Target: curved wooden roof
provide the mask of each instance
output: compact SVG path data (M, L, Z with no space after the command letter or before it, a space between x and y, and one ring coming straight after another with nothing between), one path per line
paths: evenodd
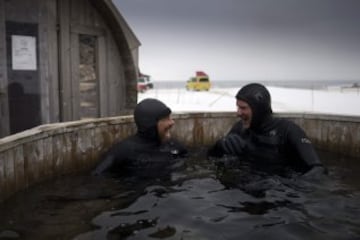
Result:
M122 61L125 67L125 75L126 79L136 79L137 68L136 70L137 63L135 64L131 53L132 49L138 48L141 44L117 8L111 0L89 0L102 16L111 30L121 53Z

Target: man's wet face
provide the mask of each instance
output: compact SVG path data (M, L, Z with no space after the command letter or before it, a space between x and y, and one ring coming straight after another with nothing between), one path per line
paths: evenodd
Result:
M165 117L160 119L157 123L157 125L158 135L162 143L170 139L171 137L171 133L170 131L173 126L175 123L173 119L172 120L171 115L169 115Z
M251 108L248 103L242 100L237 100L236 104L237 106L237 116L240 117L243 123L244 128L249 128L252 120L252 112Z

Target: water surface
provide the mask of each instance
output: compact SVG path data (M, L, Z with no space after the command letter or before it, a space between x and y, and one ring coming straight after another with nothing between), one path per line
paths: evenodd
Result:
M219 169L207 161L202 150L197 150L186 161L184 166L174 171L171 175L144 181L134 178L105 178L89 176L70 176L57 179L31 188L18 194L0 206L0 239L156 239L209 239L213 240L230 239L354 239L360 239L360 178L358 174L360 167L356 160L321 152L322 161L328 166L329 174L318 178L306 179L294 173L288 178L255 171L244 164L238 169Z

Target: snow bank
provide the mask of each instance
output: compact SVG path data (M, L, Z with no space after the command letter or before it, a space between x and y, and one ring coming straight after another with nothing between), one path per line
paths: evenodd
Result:
M358 88L347 89L339 88L333 88L325 90L302 89L298 89L275 87L268 87L272 97L272 105L274 112L318 113L342 115L360 116L360 93ZM216 112L220 111L225 112L236 112L235 95L239 88L213 88L207 92L188 91L182 88L174 89L164 89L151 89L144 93L138 93L138 102L145 98L155 98L160 100L167 104L174 112Z

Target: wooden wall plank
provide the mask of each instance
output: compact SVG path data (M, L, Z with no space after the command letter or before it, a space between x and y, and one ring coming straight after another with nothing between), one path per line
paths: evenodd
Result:
M39 50L37 51L39 55L38 59L39 61L39 70L40 91L41 119L41 123L50 123L50 114L49 116L50 108L50 93L49 95L50 85L51 85L49 75L50 75L49 64L49 52L48 45L49 41L47 33L51 27L51 25L48 21L47 14L48 16L47 4L39 4L39 11L40 13L38 21L39 22L38 27L38 44Z
M100 117L103 117L108 116L109 112L108 105L109 107L110 103L108 97L108 92L107 88L108 84L107 73L108 72L106 67L109 64L107 60L107 53L106 48L107 50L106 40L105 36L98 36L98 52L97 56L98 66L98 74L99 97Z
M125 101L125 96L126 86L125 81L124 68L121 60L121 56L118 50L118 48L113 38L108 38L107 41L108 48L107 52L108 52L107 58L108 66L107 64L108 80L108 85L107 89L109 101L109 116L113 116L120 115L122 109L126 108Z
M77 120L80 119L80 105L79 84L79 62L80 64L79 57L79 34L75 33L71 33L71 38L70 36L71 42L71 67L70 69L71 73L72 97L72 116L73 120Z
M48 23L47 33L46 31L48 43L47 41L48 55L47 60L48 70L48 74L47 76L49 84L49 122L60 122L59 93L59 61L58 55L59 53L58 46L59 48L58 41L57 4L57 0L47 0L45 5L47 10L46 18L43 19Z
M0 0L0 138L9 134L10 132L8 103L7 88L8 81L7 80L7 64L6 51L5 18L5 7L4 0Z
M70 37L70 19L69 13L70 11L69 0L62 0L58 1L59 13L60 24L59 41L60 49L59 53L60 57L60 91L60 95L61 103L60 101L61 111L61 121L68 121L73 120L72 113L72 94L71 75L70 71L71 69L70 54L71 56Z

